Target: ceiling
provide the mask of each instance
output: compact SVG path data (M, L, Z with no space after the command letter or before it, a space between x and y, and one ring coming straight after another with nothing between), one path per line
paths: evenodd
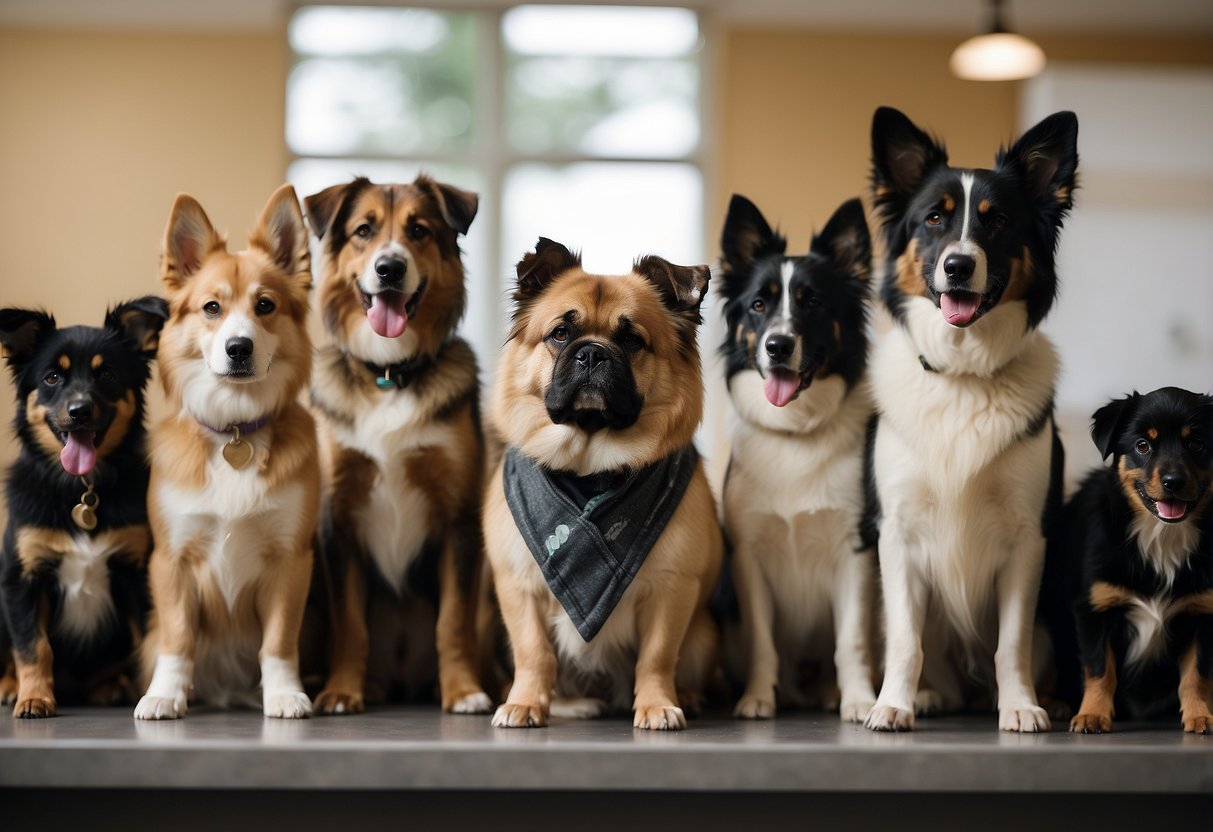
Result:
M0 24L78 28L109 28L266 30L279 27L297 0L45 0L4 0L0 5ZM986 17L985 0L757 0L668 0L662 5L690 5L708 10L737 25L789 25L844 30L939 32L966 33L982 27ZM1010 27L1028 34L1119 32L1213 34L1213 1L1204 0L1007 0ZM412 4L406 0L398 5L465 8L513 5L505 0L418 0ZM328 0L351 5L382 4L381 0ZM599 0L618 4L622 0Z

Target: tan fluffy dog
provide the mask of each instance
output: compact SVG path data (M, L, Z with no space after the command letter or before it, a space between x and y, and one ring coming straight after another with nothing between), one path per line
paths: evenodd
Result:
M709 487L697 456L680 501L614 608L589 638L550 589L534 547L529 545L512 512L505 473L511 453L537 471L548 472L581 496L593 494L581 516L590 515L603 492L688 449L702 414L703 396L696 331L709 274L707 267L679 267L653 256L639 260L628 275L588 275L568 248L543 238L519 264L514 324L497 372L491 418L507 446L506 460L497 466L488 484L485 511L487 549L502 613L512 644L516 678L507 699L492 721L502 727L543 726L552 711L553 697L584 697L563 713L595 717L607 706L634 709L634 726L649 729L685 728L684 707L697 708L701 689L715 657L716 635L705 605L721 568L722 540ZM548 543L549 558L564 558L567 528Z
M311 347L306 329L311 276L307 234L293 188L284 185L270 197L246 250L231 255L196 200L181 194L173 205L166 232L161 272L172 309L161 338L161 377L173 412L152 431L148 508L155 546L148 569L155 613L145 652L145 671L155 671L134 715L140 719L181 718L192 696L216 705L257 699L258 679L265 716L299 718L312 713L298 673L298 640L312 567L312 543L318 510L319 474L314 421L297 400L311 373Z

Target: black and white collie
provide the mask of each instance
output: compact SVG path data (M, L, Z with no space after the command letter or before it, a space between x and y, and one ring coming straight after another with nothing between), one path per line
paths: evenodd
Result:
M1030 732L1048 730L1050 718L1038 704L1032 665L1035 611L1045 549L1045 527L1060 500L1061 448L1053 422L1053 401L1058 362L1052 343L1037 329L1056 296L1054 249L1076 185L1077 118L1067 111L1050 116L997 156L994 170L951 168L945 149L898 111L880 107L873 121L873 199L882 223L887 253L879 295L896 323L875 345L869 376L880 417L872 442L870 507L877 532L887 634L884 683L866 726L876 730L911 730L916 712L957 709L972 701L974 683L997 696L1000 729Z
M1112 466L1093 470L1065 508L1063 533L1050 543L1052 561L1065 561L1071 589L1084 686L1081 704L1069 727L1078 733L1110 732L1114 714L1130 718L1170 716L1180 709L1184 731L1213 735L1213 451L1213 398L1172 387L1145 394L1136 393L1105 405L1093 415L1092 435L1103 458L1112 457Z
M738 417L724 492L726 532L732 544L732 567L742 619L742 641L748 661L746 689L734 712L740 718L769 718L775 714L777 686L782 704L838 706L843 720L863 721L874 702L870 640L876 555L858 539L863 501L863 451L872 402L864 379L867 355L866 298L871 256L870 235L859 199L842 204L804 256L786 256L786 239L772 230L754 203L736 194L731 201L722 236L724 297L727 334L723 347L728 387ZM798 677L807 662L824 668L810 691Z

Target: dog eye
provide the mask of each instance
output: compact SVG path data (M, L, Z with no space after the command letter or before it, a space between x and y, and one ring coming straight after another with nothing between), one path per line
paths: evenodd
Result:
M1007 218L1005 214L997 214L992 218L990 222L994 229L1000 230L1006 226Z
M273 312L277 308L274 302L268 298L260 298L255 305L255 314L259 316L267 315Z
M1140 455L1147 455L1151 450L1151 446L1149 442L1143 439L1139 439L1136 443L1135 448Z
M43 381L47 386L56 386L61 380L61 375L56 371L50 371L44 376Z
M820 305L820 299L813 292L806 292L800 299L801 304L804 308L811 309Z
M937 211L933 211L926 216L926 224L932 226L939 226L942 222L942 215Z
M357 227L354 232L354 236L364 239L369 238L372 234L372 227L368 224L364 223Z
M646 345L644 339L638 334L634 332L627 332L620 335L619 340L620 346L628 352L638 352L644 349Z
M760 298L755 298L750 307L752 311L760 314L765 312L766 308L765 302Z
M212 300L203 305L202 309L206 316L213 318L218 316L223 309L217 301Z
M409 239L416 241L421 240L429 236L429 229L419 223L415 223L410 225L407 231Z
M1205 442L1199 438L1192 438L1189 442L1189 447L1190 451L1198 453L1205 449Z
M567 341L569 333L567 327L560 325L553 329L550 337L554 340L560 343Z
M98 375L98 381L102 384L108 385L113 383L117 380L115 375L110 369L103 368Z

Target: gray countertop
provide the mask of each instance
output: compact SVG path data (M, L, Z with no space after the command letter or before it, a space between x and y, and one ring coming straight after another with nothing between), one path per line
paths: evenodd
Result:
M1113 735L1015 735L998 732L994 715L921 720L915 734L876 734L827 714L790 714L768 722L739 722L722 715L698 718L681 734L633 731L629 717L584 722L556 719L547 729L493 729L487 716L443 715L436 708L392 707L361 715L294 721L265 719L258 713L198 709L176 722L136 722L128 709L68 709L49 721L0 718L0 786L257 789L664 790L831 792L1157 792L1213 794L1213 737L1186 735L1172 724L1122 724Z

